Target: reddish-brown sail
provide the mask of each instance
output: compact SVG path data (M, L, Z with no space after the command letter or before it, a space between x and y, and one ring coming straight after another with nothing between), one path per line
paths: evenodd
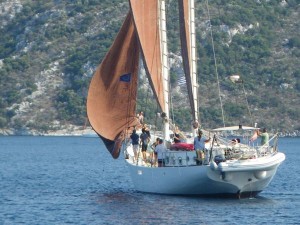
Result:
M131 9L141 48L144 64L150 85L162 111L165 112L164 101L163 81L162 66L162 61L161 44L159 24L159 5L158 0L129 0Z
M93 128L102 139L113 158L118 158L120 152L120 148L125 136L127 128L135 126L138 124L135 114L137 89L137 79L139 55L139 45L135 29L132 18L132 14L129 12L113 44L95 73L90 84L87 101L87 111L89 120Z
M191 31L190 22L191 24L190 16L191 18L190 11L190 1L188 0L178 0L179 6L179 13L180 29L181 49L183 61L183 65L186 79L186 83L190 102L191 110L193 112L197 112L194 99L196 99L195 93L193 93L192 80L191 74L192 62L191 41ZM193 115L193 117L196 117L196 115ZM197 118L194 118L194 120L197 120Z
M93 128L102 139L107 148L114 158L118 158L121 145L125 138L128 129L139 124L135 116L137 89L137 79L139 55L142 57L150 85L162 111L165 111L163 83L161 43L158 16L159 18L159 4L158 0L129 0L131 9L127 16L125 21L114 42L101 64L95 73L90 85L87 102L87 111L90 122Z

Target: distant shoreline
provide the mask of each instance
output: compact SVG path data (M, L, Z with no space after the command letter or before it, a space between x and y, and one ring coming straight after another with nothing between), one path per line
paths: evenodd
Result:
M90 127L85 129L80 128L72 129L66 129L48 132L43 133L43 132L34 131L26 130L3 129L0 129L0 136L47 136L52 137L50 136L57 137L66 137L70 136L75 137L73 136L84 137L98 137L97 133L91 128ZM288 132L278 132L279 137L296 137L294 138L300 137L300 133L299 129L294 131Z

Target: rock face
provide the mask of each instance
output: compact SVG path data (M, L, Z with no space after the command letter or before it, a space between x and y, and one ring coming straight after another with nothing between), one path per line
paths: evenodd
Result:
M23 6L20 0L5 0L0 3L0 28L2 28L8 24L15 16L15 14L21 12Z
M11 135L15 135L15 134L14 130L10 129L0 129L0 135L8 136Z
M109 47L128 10L128 5L126 1L45 1L41 4L35 1L15 0L2 0L0 4L0 55L0 128L0 134L5 135L17 134L28 135L39 135L61 133L75 133L80 131L85 124L86 115L85 108L85 100L88 85L93 73ZM248 79L253 80L257 79L257 83L250 83L248 93L254 119L258 122L263 121L271 127L279 123L281 130L287 130L291 131L299 129L299 96L300 84L298 80L300 72L296 68L299 51L297 45L291 47L289 43L294 34L291 33L297 23L286 22L289 26L281 26L280 29L274 28L278 37L273 43L271 59L261 58L260 70L266 71L263 75L249 74L242 74ZM218 5L212 5L214 31L219 39L223 36L228 37L216 44L217 63L222 83L221 98L227 103L231 100L238 103L244 100L244 96L240 94L230 86L225 78L228 74L227 62L222 60L222 56L230 53L232 45L237 45L235 38L246 46L240 45L239 51L243 52L250 48L247 33L255 35L264 26L254 15L255 20L234 22L228 20L228 24L220 19L226 15L222 13L237 6L228 4L226 9ZM197 40L202 48L199 52L199 81L200 103L205 109L201 111L201 116L206 116L202 121L206 127L215 126L216 122L218 101L216 81L214 75L213 62L208 50L204 52L210 42L209 36L211 27L203 13L197 13L197 28L200 28ZM184 110L179 116L188 113L186 90L184 86L185 80L182 68L182 60L179 48L179 41L175 40L178 46L172 47L169 56L170 74L174 81L172 88L174 96L174 113ZM234 65L231 72L244 72L244 68L250 64L247 60L243 65ZM296 21L300 12L295 11L282 21ZM281 75L272 70L279 63L286 73ZM238 106L230 103L227 112L239 111ZM283 10L289 7L289 2L275 4ZM144 84L143 80L140 87L146 92L149 86ZM179 37L178 33L174 32L168 38ZM188 119L180 121L184 124L189 123ZM255 51L261 51L262 46L258 46ZM225 45L225 51L219 47ZM264 68L265 64L269 64L269 68ZM249 59L253 56L249 51ZM275 83L275 78L281 82ZM265 104L260 99L266 99ZM288 30L279 30L283 27ZM141 102L148 101L142 98ZM240 113L241 118L246 117Z

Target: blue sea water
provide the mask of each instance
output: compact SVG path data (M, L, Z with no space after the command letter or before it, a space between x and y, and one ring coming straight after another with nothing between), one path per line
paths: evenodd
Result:
M236 199L172 196L140 193L135 191L122 156L119 160L113 160L103 146L98 138L76 137L0 137L0 224L139 224L292 224L300 224L300 218L300 165L299 149L300 143L300 138L281 138L279 142L280 148L286 155L286 160L280 167L275 177L267 189L262 192L257 198Z

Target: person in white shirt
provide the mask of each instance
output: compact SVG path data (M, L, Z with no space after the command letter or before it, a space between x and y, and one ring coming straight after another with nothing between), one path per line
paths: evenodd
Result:
M155 153L157 154L158 166L159 167L165 166L164 165L164 161L166 150L167 150L164 144L163 145L163 140L161 139L160 138L159 143L155 148Z
M194 150L196 151L198 163L203 163L204 157L205 155L209 155L204 153L206 148L205 149L205 144L210 142L210 138L208 139L202 138L202 134L203 134L201 130L198 130L198 136L194 138Z

